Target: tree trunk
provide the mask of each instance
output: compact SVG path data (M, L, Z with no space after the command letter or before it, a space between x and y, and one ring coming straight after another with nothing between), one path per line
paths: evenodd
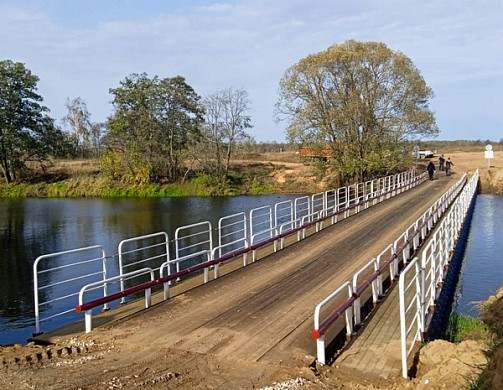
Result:
M173 130L171 127L170 129L169 145L168 158L168 178L170 182L174 181L174 171L173 164L174 166L173 157L173 136L174 138Z
M11 173L9 169L9 165L7 160L4 158L2 158L1 166L3 174L7 183L11 183L12 182L12 178Z
M227 154L225 170L225 176L229 175L228 174L230 162L231 154L232 145L232 141L230 139L228 145L227 150Z
M221 173L222 166L221 159L220 143L217 139L216 141L216 152L217 170L217 174L220 175Z

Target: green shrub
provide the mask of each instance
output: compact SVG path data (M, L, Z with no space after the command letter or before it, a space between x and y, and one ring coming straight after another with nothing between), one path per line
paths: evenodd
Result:
M458 343L465 340L479 340L485 342L489 342L489 332L487 326L480 319L459 313L451 313L449 317L446 333L446 339L452 342Z

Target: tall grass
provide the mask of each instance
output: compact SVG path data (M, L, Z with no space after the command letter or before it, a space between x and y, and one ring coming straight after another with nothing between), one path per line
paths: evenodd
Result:
M182 183L129 185L115 181L111 181L99 175L79 174L66 179L52 182L28 182L13 184L0 183L0 197L7 198L39 197L46 198L54 198L97 197L106 198L157 197L206 196L225 196L243 194L262 194L275 192L277 188L267 180L268 175L245 175L237 180L223 176L216 177L204 174L190 179Z
M459 313L451 313L449 317L446 332L446 339L452 342L457 343L466 340L478 340L487 343L489 342L489 330L482 320L466 315Z

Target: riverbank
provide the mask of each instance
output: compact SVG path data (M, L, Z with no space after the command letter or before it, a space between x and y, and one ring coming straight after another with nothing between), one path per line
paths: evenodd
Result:
M232 162L229 177L215 177L203 174L189 178L182 183L146 184L132 185L108 179L101 174L99 160L57 160L42 168L38 163L30 166L30 175L23 182L12 184L0 183L0 197L9 198L35 197L48 198L107 198L148 197L152 198L167 197L257 195L279 193L316 193L333 187L332 178L326 175L320 162L304 160L293 152L269 153L241 156ZM494 155L489 168L485 159L483 146L466 150L439 150L432 160L438 165L438 155L443 154L453 160L455 172L472 172L479 167L482 193L503 194L503 151L495 150ZM417 167L424 165L421 160ZM443 175L438 170L435 175Z
M483 147L479 150L475 151L453 151L444 153L445 157L450 157L455 164L454 171L463 172L472 172L478 168L481 188L480 187L481 193L503 195L503 151L494 151L494 158L490 160L490 165L488 168L488 162L486 158L485 160Z
M292 153L255 155L254 158L237 160L232 163L228 177L200 174L178 183L162 183L133 185L108 179L100 171L99 160L58 160L43 168L35 164L30 167L32 174L20 183L0 183L0 197L9 198L88 198L169 197L259 195L279 193L301 193L323 191L328 184L309 165L302 162L299 157Z
M214 177L203 175L190 179L183 183L169 184L147 184L129 185L119 182L111 182L100 176L80 175L52 182L36 182L13 184L0 184L0 197L9 198L133 198L150 198L196 196L228 196L248 194L252 195L267 194L282 192L280 188L276 186L267 179L267 174L262 174L241 178L234 178Z
M487 389L503 389L503 285L497 293L484 302L480 302L481 316L479 321L462 315L461 324L453 337L455 342L451 342L443 340L437 340L427 344L420 350L418 358L418 372L415 381L417 389L441 389L445 388L478 390Z

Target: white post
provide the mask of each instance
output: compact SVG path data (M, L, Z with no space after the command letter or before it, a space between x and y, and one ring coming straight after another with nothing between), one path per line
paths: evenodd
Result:
M320 364L324 365L326 364L325 357L325 335L323 335L319 337L316 342L317 348L317 359Z
M406 330L405 299L404 294L405 296L404 285L404 277L402 276L399 280L399 293L400 315L401 344L402 369L402 376L406 378L408 377L407 372L407 335Z
M92 309L90 309L85 311L85 331L86 333L90 333L92 329Z

